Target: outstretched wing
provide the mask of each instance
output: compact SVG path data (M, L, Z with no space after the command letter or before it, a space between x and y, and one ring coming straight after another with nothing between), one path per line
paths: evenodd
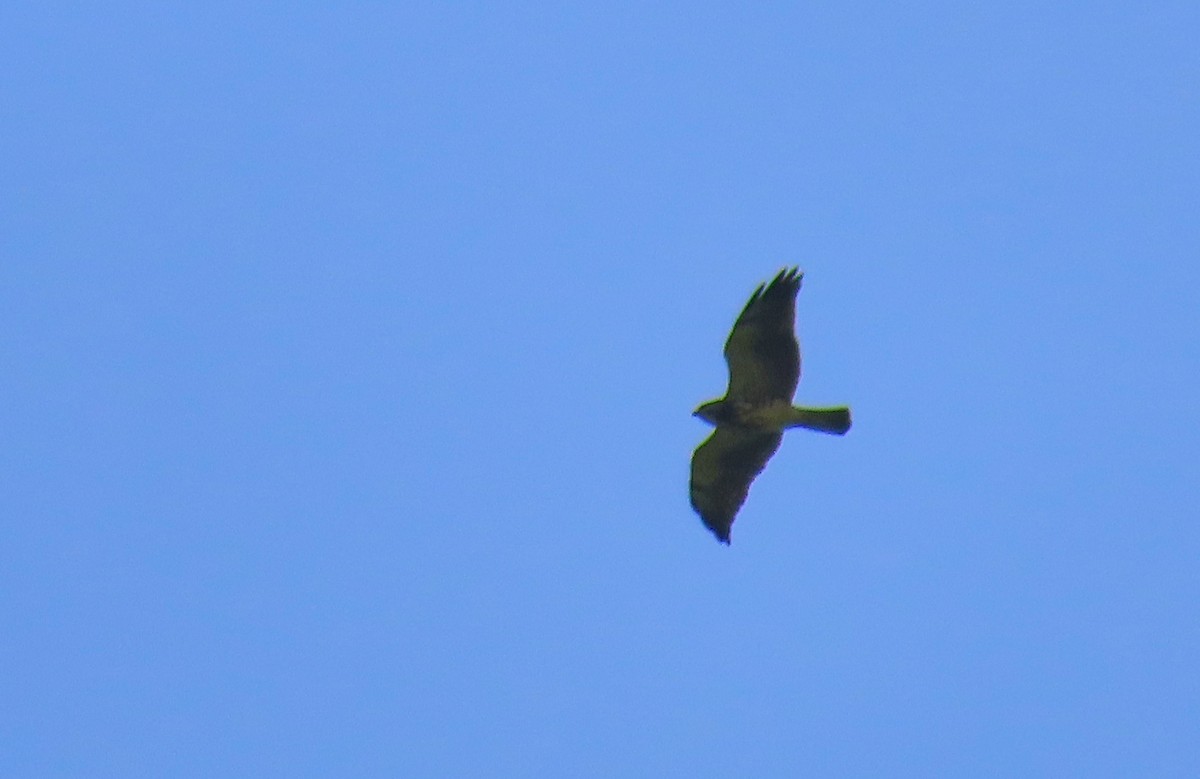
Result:
M729 383L726 395L728 399L755 405L780 400L791 402L800 377L800 357L799 346L794 334L795 300L804 275L795 268L782 270L770 283L758 287L739 316L725 344L724 353L729 369Z
M730 543L730 530L736 514L746 499L750 485L779 447L782 437L781 432L765 432L734 426L721 426L693 452L691 467L690 492L691 505L709 529L724 543Z

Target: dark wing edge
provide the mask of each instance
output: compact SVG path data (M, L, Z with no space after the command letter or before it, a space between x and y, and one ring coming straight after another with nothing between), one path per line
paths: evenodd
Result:
M731 527L738 511L745 501L751 484L780 446L782 433L763 432L721 425L694 451L691 464L690 503L705 524L722 543L729 544Z
M782 269L769 283L760 285L754 292L738 317L723 349L729 372L729 381L726 397L753 403L781 400L791 401L800 377L800 360L799 345L795 335L795 302L804 274L795 267Z

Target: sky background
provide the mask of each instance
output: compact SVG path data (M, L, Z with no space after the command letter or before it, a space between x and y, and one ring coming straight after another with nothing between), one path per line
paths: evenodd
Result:
M0 776L10 777L431 776L1200 776L1200 10L1193 2L1117 3L1053 3L602 3L6 3L0 11ZM709 430L689 412L725 389L721 343L753 287L793 263L807 271L797 313L805 360L798 402L853 405L855 426L845 439L794 431L754 487L725 548L703 528L686 501L689 454Z

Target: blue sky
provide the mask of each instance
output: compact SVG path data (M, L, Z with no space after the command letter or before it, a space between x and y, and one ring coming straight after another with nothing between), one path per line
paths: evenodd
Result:
M464 4L404 3L6 4L0 16L0 682L0 774L7 776L1194 776L1200 773L1200 494L1200 264L1200 13L1192 3L814 4ZM799 402L853 405L856 427L843 439L794 431L753 489L726 549L705 531L686 503L688 456L708 431L689 411L725 388L721 342L755 285L792 263L807 270L797 318L806 361Z

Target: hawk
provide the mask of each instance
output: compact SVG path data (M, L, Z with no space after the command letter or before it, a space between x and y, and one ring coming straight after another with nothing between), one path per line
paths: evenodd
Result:
M797 426L842 436L851 426L850 409L844 406L819 408L792 406L792 399L800 378L800 350L794 332L795 302L804 274L795 268L781 270L772 281L757 288L738 317L723 349L730 374L725 397L701 404L692 414L717 428L696 450L691 461L690 504L719 541L729 545L732 522L747 496L750 485L778 449L785 429Z

